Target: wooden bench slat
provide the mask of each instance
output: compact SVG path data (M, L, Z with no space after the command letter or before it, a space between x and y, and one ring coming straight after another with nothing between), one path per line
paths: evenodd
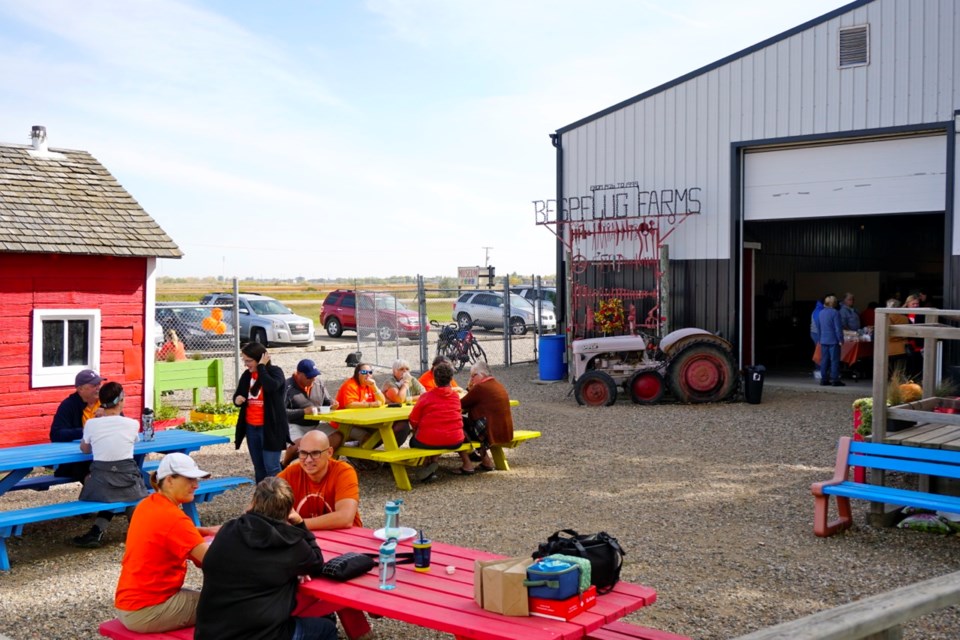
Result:
M395 463L412 462L415 466L424 458L456 452L474 450L482 445L478 442L466 443L455 449L426 449L405 447L391 451L376 449L367 449L357 446L340 446L336 452L338 456L344 456L386 463ZM524 442L542 436L539 431L525 431L515 431L513 440L509 443L493 446L505 448L515 448Z
M617 621L606 624L602 627L587 634L586 639L591 640L691 640L691 638L622 621Z
M193 640L194 636L194 627L188 627L183 629L161 633L144 634L128 630L117 618L98 625L100 635L117 640Z

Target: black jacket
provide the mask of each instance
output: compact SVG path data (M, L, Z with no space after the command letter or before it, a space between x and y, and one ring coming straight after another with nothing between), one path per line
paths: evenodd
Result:
M74 392L62 401L58 408L51 424L50 437L51 442L69 442L81 439L83 432L83 413L87 406L78 393Z
M258 382L262 385L264 404L264 449L271 451L283 451L291 441L289 437L289 427L285 407L285 377L281 368L272 364L258 364ZM240 406L235 435L235 447L239 448L246 435L246 415L247 403ZM251 375L248 369L241 375L234 397L240 395L247 399L249 394Z
M203 585L199 600L194 640L290 640L296 625L291 616L295 608L299 575L318 576L323 566L323 558L314 535L302 525L295 526L252 513L248 513L227 522L216 535L203 560Z

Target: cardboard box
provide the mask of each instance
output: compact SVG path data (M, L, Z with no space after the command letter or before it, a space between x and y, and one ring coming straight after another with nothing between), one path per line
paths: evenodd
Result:
M591 586L581 595L575 595L565 600L557 600L529 597L529 615L565 621L569 620L596 604L596 586Z
M476 603L487 611L513 616L529 616L528 590L524 583L526 576L526 570L533 562L532 557L514 558L490 561L476 561L474 573L474 593Z

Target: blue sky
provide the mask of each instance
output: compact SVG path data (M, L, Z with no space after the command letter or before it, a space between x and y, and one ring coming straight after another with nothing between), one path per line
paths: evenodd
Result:
M532 200L551 198L555 188L555 159L549 132L841 6L839 0L483 0L205 0L0 0L0 142L28 144L31 125L47 126L50 146L87 150L100 160L175 240L186 255L182 260L160 260L160 276L354 277L425 274L456 276L456 266L484 265L486 246L498 273L549 274L555 270L555 241L549 231L534 224Z

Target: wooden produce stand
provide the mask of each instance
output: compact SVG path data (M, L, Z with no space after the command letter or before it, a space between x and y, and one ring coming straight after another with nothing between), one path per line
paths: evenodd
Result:
M960 327L940 323L941 319L960 324L960 310L946 310L930 308L877 308L874 333L873 406L871 441L875 442L916 446L960 449L960 414L933 412L936 407L960 405L951 399L935 398L935 391L938 381L936 377L941 341L960 340ZM923 400L887 408L889 338L914 338L923 340ZM889 520L883 504L873 503L871 510L871 524L885 525ZM909 314L924 316L924 322L915 324L890 323L891 316ZM887 426L890 419L914 422L915 426L888 435ZM885 485L884 471L874 469L870 475L870 484ZM921 479L920 490L929 490L929 479L924 475Z

